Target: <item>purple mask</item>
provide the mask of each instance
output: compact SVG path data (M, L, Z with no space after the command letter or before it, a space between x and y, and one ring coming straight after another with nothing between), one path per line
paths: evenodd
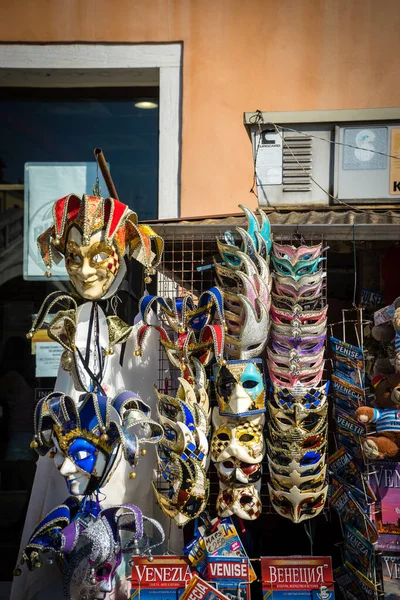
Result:
M324 348L326 336L326 332L319 335L306 336L298 338L277 333L273 331L271 333L271 343L274 351L279 354L288 354L293 348L301 355L312 355L316 354Z

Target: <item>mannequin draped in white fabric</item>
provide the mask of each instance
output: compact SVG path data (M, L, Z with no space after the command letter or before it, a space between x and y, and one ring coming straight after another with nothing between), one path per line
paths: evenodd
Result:
M158 364L159 342L157 332L151 333L146 340L142 357L135 357L137 323L134 327L126 345L122 367L120 363L121 344L116 346L114 354L110 356L104 381L107 395L113 397L124 390L129 390L138 394L152 408L152 414L156 414L156 398L153 387L158 378ZM152 489L151 482L156 463L155 449L149 445L146 456L141 456L136 470L137 476L135 480L129 479L130 466L122 459L108 484L102 490L105 498L101 503L104 508L126 502L137 505L147 516L154 517L162 523L167 534L169 548L179 554L182 550L182 534L174 525L170 525L169 521L156 506ZM54 460L47 455L39 458L23 533L21 547L25 546L34 528L51 509L63 502L69 494L64 479L55 467ZM60 571L56 565L48 565L44 559L42 567L31 572L23 568L21 577L14 578L11 596L11 600L29 600L33 597L37 600L54 599L63 598L62 593ZM76 390L71 376L60 367L55 388L77 400L81 393ZM129 584L121 581L122 586L117 597L129 599Z

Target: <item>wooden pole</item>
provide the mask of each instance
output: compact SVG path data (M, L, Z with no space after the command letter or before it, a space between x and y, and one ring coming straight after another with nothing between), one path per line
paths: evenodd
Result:
M100 169L107 187L109 195L113 198L119 200L119 198L113 181L107 165L105 157L101 148L95 148L94 153L97 163Z

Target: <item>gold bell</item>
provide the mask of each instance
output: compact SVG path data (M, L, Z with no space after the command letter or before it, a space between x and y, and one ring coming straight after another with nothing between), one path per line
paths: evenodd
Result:
M109 439L107 434L106 433L102 433L100 437L101 440L103 441L107 441Z
M140 454L143 456L147 455L147 450L143 448L143 449L140 450Z
M50 458L54 458L56 454L56 452L54 451L50 451L48 454L48 455Z
M144 282L147 284L151 283L152 280L150 276L146 276L144 279Z
M106 350L105 353L107 355L112 355L114 354L114 350L111 348L110 348Z
M140 349L136 349L134 352L134 355L139 357L142 354Z
M32 440L32 442L30 444L30 448L34 449L38 448L39 445L37 441L36 440Z
M30 330L26 335L27 340L28 339L32 339L34 335L34 330Z
M129 478L131 479L135 479L137 476L138 475L134 472L130 472L129 474Z
M13 576L20 576L22 572L20 568L18 567L13 570Z
M226 366L227 362L225 359L223 359L220 361L220 365L222 366Z
M52 273L49 271L45 271L44 275L45 275L46 278L50 278L52 277Z

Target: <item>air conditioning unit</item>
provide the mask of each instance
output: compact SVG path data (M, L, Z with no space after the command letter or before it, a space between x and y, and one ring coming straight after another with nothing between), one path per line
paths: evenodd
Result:
M284 129L273 129L269 128L253 129L252 134L253 154L255 162L255 171L259 204L264 206L285 205L291 206L304 205L329 205L329 195L322 190L329 190L330 182L331 140L334 129L333 125L309 125L287 124Z
M254 125L250 126L259 205L264 206L296 206L300 205L319 206L327 205L332 202L351 204L368 203L391 203L400 201L400 157L400 128L400 122L368 122L336 123L286 123L276 128L271 125L264 125L260 128Z
M335 139L338 143L335 147L335 169L334 196L347 203L378 203L397 202L400 198L400 159L392 158L400 155L400 124L385 124L358 123L354 125L343 125L335 127Z

